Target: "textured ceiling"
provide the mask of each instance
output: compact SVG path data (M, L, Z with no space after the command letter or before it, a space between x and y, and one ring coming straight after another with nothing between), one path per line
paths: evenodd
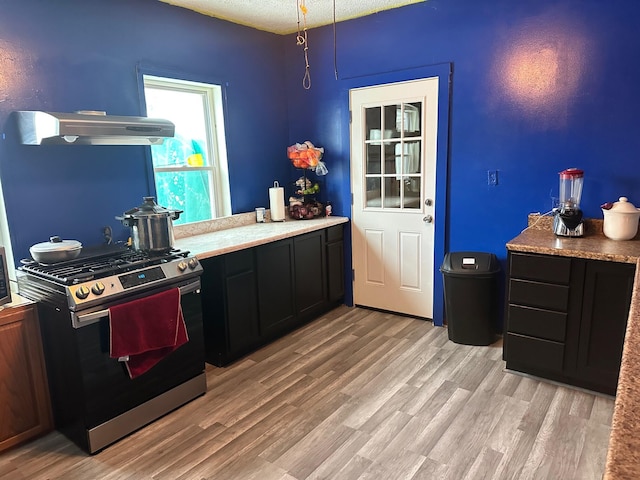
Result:
M393 0L159 0L167 3L192 10L204 14L262 30L280 34L286 34L296 32L298 27L298 3L303 2L307 10L306 22L308 28L331 24L334 17L334 1L335 3L335 17L338 22L410 4L419 3L427 0L407 0L403 1ZM303 18L300 13L301 29Z

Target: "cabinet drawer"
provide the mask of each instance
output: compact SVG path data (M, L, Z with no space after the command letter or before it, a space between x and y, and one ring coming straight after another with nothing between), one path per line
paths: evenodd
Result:
M511 279L509 286L509 303L513 304L517 304L565 312L567 311L569 295L569 287L562 285L555 285L525 280Z
M543 370L561 373L563 368L564 344L562 343L509 333L507 336L507 368L509 368L509 363L512 362L518 366L527 366L537 370Z
M253 249L245 249L224 255L225 263L225 273L227 277L254 270L254 264Z
M566 257L512 253L510 264L510 276L513 278L533 280L559 284L568 285L571 273L571 259Z
M508 331L514 333L522 334L560 342L565 342L566 321L567 317L566 313L557 312L535 308L515 305L508 305Z
M342 224L338 225L327 228L327 242L329 243L338 241L343 240L343 232L344 228Z

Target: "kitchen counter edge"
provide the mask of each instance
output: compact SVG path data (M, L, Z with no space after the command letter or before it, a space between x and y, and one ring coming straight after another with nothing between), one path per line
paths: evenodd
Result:
M617 241L609 239L603 235L597 234L575 238L557 236L551 231L529 228L522 231L518 236L506 243L507 250L515 252L544 254L615 262L636 264L640 256L640 240Z
M258 223L176 239L173 245L181 250L187 250L200 260L265 244L345 223L350 220L346 217L332 216L309 220L289 220L281 222L274 222Z

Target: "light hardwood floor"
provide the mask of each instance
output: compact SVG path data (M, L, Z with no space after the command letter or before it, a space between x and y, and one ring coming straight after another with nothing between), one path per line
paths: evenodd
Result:
M501 342L488 347L461 346L448 341L446 328L433 327L430 322L356 308L342 307L226 368L207 367L208 393L91 457L56 432L0 455L0 479L217 479L243 480L360 479L560 479L601 480L605 462L614 400L504 372Z

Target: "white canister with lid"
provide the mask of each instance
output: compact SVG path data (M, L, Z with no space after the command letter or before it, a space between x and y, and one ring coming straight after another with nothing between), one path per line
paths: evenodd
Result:
M603 232L606 237L615 240L628 240L632 239L636 236L638 228L640 216L640 210L628 201L628 197L620 197L618 202L611 204L605 204L602 209L604 217L603 228ZM605 208L610 205L610 208Z

